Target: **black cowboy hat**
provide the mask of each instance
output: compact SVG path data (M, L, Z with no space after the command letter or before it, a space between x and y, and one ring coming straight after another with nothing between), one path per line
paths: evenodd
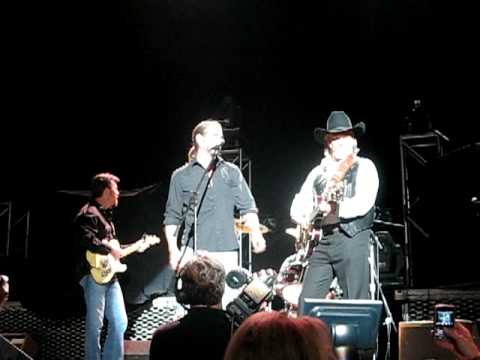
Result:
M343 111L332 111L329 116L327 120L327 124L326 128L314 128L314 137L317 142L323 144L325 135L328 133L338 133L347 131L352 130L356 138L361 136L365 133L366 127L365 122L360 122L353 126L351 121L347 114Z

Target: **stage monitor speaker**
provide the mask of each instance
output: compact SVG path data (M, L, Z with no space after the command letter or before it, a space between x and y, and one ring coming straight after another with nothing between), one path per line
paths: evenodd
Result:
M445 360L455 360L455 356L448 351L437 346L434 342L431 332L433 325L433 321L429 320L424 321L419 321L399 322L399 360L422 360L426 359ZM468 320L461 320L457 319L456 321L460 322L466 326L475 334L476 329L473 322Z
M30 356L20 348L13 343L12 340L0 334L0 360L33 360L33 357Z
M151 341L143 341L129 340L125 340L124 344L125 354L125 360L149 360L149 355L150 345Z

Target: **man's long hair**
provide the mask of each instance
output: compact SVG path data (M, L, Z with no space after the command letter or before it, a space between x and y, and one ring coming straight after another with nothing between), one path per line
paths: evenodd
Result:
M205 134L206 130L210 127L214 125L222 125L216 120L212 119L208 119L203 121L202 121L196 125L192 132L192 145L188 153L188 161L190 161L196 158L196 154L198 149L198 146L196 140L196 135L200 134L203 135Z

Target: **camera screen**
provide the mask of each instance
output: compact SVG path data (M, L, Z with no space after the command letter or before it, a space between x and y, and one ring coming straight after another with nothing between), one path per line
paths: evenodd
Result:
M453 327L454 325L454 312L451 310L438 310L436 314L436 320L435 324L436 326L440 326Z

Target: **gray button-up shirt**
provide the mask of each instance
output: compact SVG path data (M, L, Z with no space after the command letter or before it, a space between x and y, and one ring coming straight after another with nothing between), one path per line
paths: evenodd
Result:
M234 228L234 212L237 208L241 216L250 212L257 212L256 204L249 188L239 168L232 163L219 159L217 166L211 178L205 176L199 189L197 199L197 203L199 207L197 223L197 250L220 251L229 251L238 249L239 245ZM188 210L188 203L200 180L205 170L201 164L194 160L172 172L168 197L164 217L164 225L180 225L183 213ZM189 233L189 237L193 237L193 225L194 215L190 210L186 221L187 227L192 229ZM193 247L193 240L189 240L189 246Z

